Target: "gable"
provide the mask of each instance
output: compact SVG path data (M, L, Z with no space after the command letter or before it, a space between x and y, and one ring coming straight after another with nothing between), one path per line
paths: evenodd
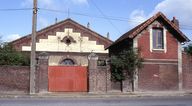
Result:
M179 29L176 25L166 18L167 17L160 12L159 12L144 22L132 29L124 34L119 38L111 45L107 48L109 48L119 43L120 42L124 41L126 39L132 39L134 38L145 29L155 21L158 21L163 24L163 26L167 28L174 36L179 42L186 42L190 41Z
M95 42L97 41L90 41L88 37L82 36L82 34L78 32L74 32L73 29L69 28L65 28L63 32L56 32L56 35L48 35L48 38L46 39L39 39L39 41L40 42L36 43L36 51L56 52L86 52L91 52L93 51L97 53L109 53L107 52L109 51L105 50L104 45L100 45ZM22 51L31 51L31 46L22 46Z
M70 19L66 19L68 20L65 20L50 26L43 29L37 32L37 37L36 35L37 43L38 44L43 42L40 41L44 41L41 39L49 39L50 36L55 36L55 37L57 36L57 32L63 32L67 29L72 29L73 32L76 33L74 32L80 33L81 37L87 37L89 41L97 42L96 43L96 45L103 45L104 47L104 48L110 45L111 43L112 45L112 41L108 39L107 38L102 36L95 32L85 27ZM22 46L30 46L31 44L31 35L26 35L28 36L25 36L12 42L9 43L12 44L15 49L20 51L22 50Z

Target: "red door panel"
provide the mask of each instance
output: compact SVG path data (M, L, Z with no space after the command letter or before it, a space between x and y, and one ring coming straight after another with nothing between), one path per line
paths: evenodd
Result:
M49 91L54 92L83 92L87 92L87 67L77 66L49 66Z

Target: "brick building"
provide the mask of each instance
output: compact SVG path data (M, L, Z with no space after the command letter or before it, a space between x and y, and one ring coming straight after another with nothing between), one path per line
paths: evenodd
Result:
M140 50L141 56L144 60L142 68L138 70L138 74L134 82L135 90L140 91L188 90L192 90L192 61L192 57L188 56L182 52L181 44L190 40L179 30L179 23L175 18L171 21L166 18L163 14L159 12L147 20L121 36L121 37L114 42L105 37L104 37L93 31L88 27L83 26L72 20L68 19L47 27L37 32L37 38L36 47L38 63L36 75L36 92L105 92L123 89L124 92L128 92L130 87L125 86L128 82L126 79L123 84L111 82L111 74L109 66L98 66L97 63L103 63L103 60L108 59L108 55L112 55L130 47L139 48ZM17 91L20 90L25 92L29 92L29 67L14 67L0 66L1 73L0 86L0 91L9 89L13 91ZM16 50L30 53L31 49L31 35L27 35L12 42L11 43ZM44 54L49 57L45 59ZM108 50L104 49L108 47Z
M97 54L98 58L97 60L102 61L108 58L108 50L105 50L106 47L112 44L112 41L91 30L89 26L85 27L70 19L65 20L57 23L53 25L47 27L37 32L36 40L37 38L36 47L37 56L40 56L39 61L40 66L37 68L36 83L37 92L85 92L90 91L88 86L91 85L90 81L88 80L91 73L95 75L96 72L90 72L91 68L90 67L88 71L88 62L89 64L88 56L93 52ZM12 46L18 51L26 52L30 53L31 49L31 35L28 35L21 38L11 42ZM48 56L48 64L45 64L47 61L41 58L41 53L45 53L45 51Z
M181 44L185 42L188 42L189 40L179 29L179 23L177 19L173 18L172 22L164 16L161 12L159 12L147 20L126 33L124 34L112 44L109 48L110 55L112 55L123 50L131 47L140 49L140 54L143 59L144 59L143 66L142 68L138 70L138 75L134 82L136 91L149 91L176 90L182 90L184 82L183 82L185 78L182 77L183 73L182 66L182 49ZM117 84L112 84L113 88L118 88L117 85L120 86ZM124 92L129 90L125 88L123 88Z

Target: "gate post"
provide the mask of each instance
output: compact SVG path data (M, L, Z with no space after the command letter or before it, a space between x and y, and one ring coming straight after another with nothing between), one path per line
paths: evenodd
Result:
M106 75L106 81L107 79L106 84L106 92L112 91L111 90L111 71L110 62L109 64L110 60L108 59L106 59L107 70Z
M88 62L89 60L88 65L88 81L89 85L88 83L89 87L88 85L89 93L93 93L96 92L97 80L96 76L97 70L97 64L98 56L94 53L92 52L88 57Z
M41 52L43 53L40 53L38 57L39 61L38 62L39 67L38 70L38 92L40 93L44 93L48 92L48 63L49 57L47 53L45 52Z

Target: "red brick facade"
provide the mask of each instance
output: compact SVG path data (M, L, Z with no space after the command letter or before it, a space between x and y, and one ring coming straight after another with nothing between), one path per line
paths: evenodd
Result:
M144 59L143 66L140 70L139 68L138 76L136 80L135 81L135 86L137 90L142 91L153 91L176 90L182 90L182 86L187 89L191 89L192 87L192 83L191 68L189 68L189 64L187 65L183 65L183 74L182 71L182 54L181 43L189 41L189 39L180 31L178 26L173 22L175 21L171 21L164 16L161 12L159 12L144 22L129 31L124 34L118 39L109 47L110 51L110 54L116 54L112 52L116 52L120 51L124 50L130 47L125 47L125 45L122 46L122 44L129 44L126 42L133 43L129 45L126 45L128 46L139 49L141 57ZM153 35L153 29L160 29L162 34L161 39L159 37L159 32L158 35ZM162 48L153 49L154 43L156 44L160 39L163 42L160 44L158 43ZM183 64L190 61L189 60L185 61L184 59ZM155 39L153 39L153 36L155 36ZM156 31L155 34L157 34Z
M192 56L190 56L185 53L184 52L182 56L182 60L183 64L182 62L183 74L183 89L186 90L191 90L192 88Z
M139 69L137 83L136 83L138 87L137 90L142 91L156 91L175 90L179 90L181 84L184 90L192 90L192 58L184 54L180 54L181 50L179 47L179 43L184 42L189 40L177 27L177 26L166 18L162 13L158 13L150 19L139 25L125 34L121 37L113 44L109 48L110 54L115 54L115 52L119 52L127 48L136 47L140 49L141 56L144 60L142 69ZM104 67L97 67L97 59L92 59L94 60L89 60L88 80L89 92L106 92L114 88L118 89L122 89L123 85L121 84L129 84L127 83L110 83L110 76L111 74L108 66ZM29 91L29 67L0 67L0 71L2 71L0 74L0 91L6 88L10 88L25 91L23 92ZM69 19L62 22L56 24L52 26L46 28L42 30L37 33L37 40L45 38L49 35L55 35L56 32L63 31L64 28L73 28L75 32L80 32L82 35L90 38L90 40L94 40L98 44L105 45L103 46L108 47L112 42L106 38L101 36L85 27ZM166 29L165 36L166 34L166 46L165 50L151 50L150 32L151 26ZM43 60L38 64L42 64L38 68L37 78L36 82L36 86L37 92L44 92L48 91L48 60ZM30 45L30 35L22 38L15 41L11 42L16 50L21 50L22 46ZM61 55L72 56L76 55L87 58L87 54L79 53L78 54L66 53L68 54L56 52L58 53L50 53L49 55L59 56ZM108 58L105 53L103 57Z
M138 37L137 41L138 43L138 47L140 50L141 56L144 60L143 67L139 70L138 81L138 90L144 91L149 90L177 90L178 88L178 64L178 42L176 38L170 32L166 30L166 40L166 53L165 51L155 50L150 51L150 28L148 28L142 32Z
M28 92L29 90L29 72L30 68L27 66L0 66L0 92L6 93L10 93L15 91Z
M139 77L138 85L138 89L141 91L154 91L171 90L177 90L178 88L178 69L177 71L178 66L176 65L167 65L151 64L144 64L143 68L139 70L138 79Z
M167 37L167 51L165 54L164 51L154 51L153 49L153 52L150 52L150 35L149 30L144 30L138 39L138 48L141 49L141 55L143 58L152 59L178 59L178 42L176 38L174 37L173 36L170 32L167 31L166 33Z

